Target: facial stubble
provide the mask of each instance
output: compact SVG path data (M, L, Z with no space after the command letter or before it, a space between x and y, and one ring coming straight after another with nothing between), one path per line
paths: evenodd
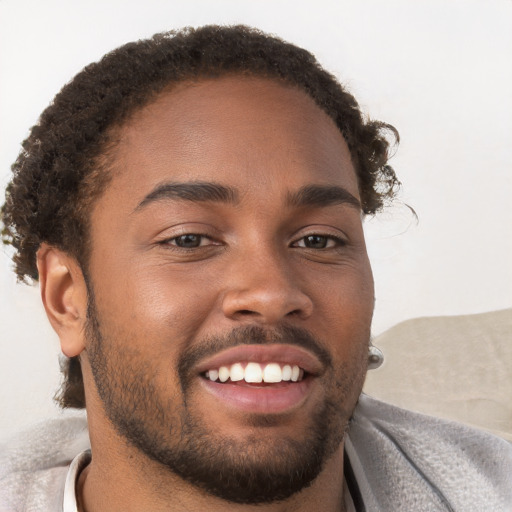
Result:
M154 369L139 350L139 346L108 336L102 328L91 289L89 292L88 319L86 329L88 357L97 390L102 401L106 415L120 436L147 457L178 476L209 494L233 503L258 504L284 500L310 485L342 443L355 403L352 397L354 390L361 388L365 372L364 358L335 370L330 355L306 330L288 326L270 331L255 327L237 328L224 337L214 337L194 344L195 349L185 350L179 359L176 369L180 384L179 396L168 396L159 388ZM208 424L206 411L196 411L193 405L194 380L198 378L191 370L195 362L206 353L210 353L243 343L282 343L288 341L316 352L326 368L323 376L324 388L329 391L307 420L308 424L298 425L295 435L276 435L274 431L279 427L282 419L274 415L249 415L246 420L248 434L243 440L217 433Z

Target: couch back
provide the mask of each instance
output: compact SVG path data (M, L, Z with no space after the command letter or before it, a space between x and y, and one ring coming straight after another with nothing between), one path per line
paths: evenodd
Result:
M364 390L369 395L408 409L465 423L489 431L512 442L512 309L472 315L415 318L398 324L375 338L372 342L384 352L385 362L379 369L368 372Z

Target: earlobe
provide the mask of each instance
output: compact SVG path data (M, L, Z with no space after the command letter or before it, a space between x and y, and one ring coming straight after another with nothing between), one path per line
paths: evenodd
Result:
M42 244L37 253L37 259L41 296L47 315L52 326L60 338L61 350L66 356L71 357L79 355L85 347L83 335L87 311L87 291L83 274L76 260L63 251L47 244Z

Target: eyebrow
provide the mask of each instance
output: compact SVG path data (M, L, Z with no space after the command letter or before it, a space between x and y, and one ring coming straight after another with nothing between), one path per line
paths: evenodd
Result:
M192 182L166 183L159 185L148 194L144 198L135 209L135 212L154 202L166 199L175 199L196 202L216 202L234 204L239 201L239 193L235 188L217 183L196 181ZM287 202L290 206L297 207L311 206L316 207L323 207L338 204L347 204L361 210L360 201L343 187L330 185L307 185L292 193L287 195Z
M308 185L295 192L288 195L288 203L293 206L298 207L309 206L318 207L329 206L339 204L347 204L361 211L361 204L358 199L344 188L339 186L325 185Z
M238 194L237 190L231 187L211 182L197 182L164 183L158 186L149 193L138 205L135 209L136 211L141 209L153 202L165 199L175 199L196 202L208 202L235 203L238 201Z

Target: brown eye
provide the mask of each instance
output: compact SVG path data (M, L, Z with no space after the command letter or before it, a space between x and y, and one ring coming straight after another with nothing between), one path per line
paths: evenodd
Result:
M295 242L293 245L295 247L320 250L325 249L332 249L346 245L346 242L341 238L329 235L312 234L303 237Z
M304 242L304 246L308 248L318 249L322 249L326 248L329 240L329 238L325 236L319 235L310 235L303 238Z
M202 241L203 237L202 235L192 234L186 234L175 238L172 240L176 246L183 248L195 248L200 246Z

